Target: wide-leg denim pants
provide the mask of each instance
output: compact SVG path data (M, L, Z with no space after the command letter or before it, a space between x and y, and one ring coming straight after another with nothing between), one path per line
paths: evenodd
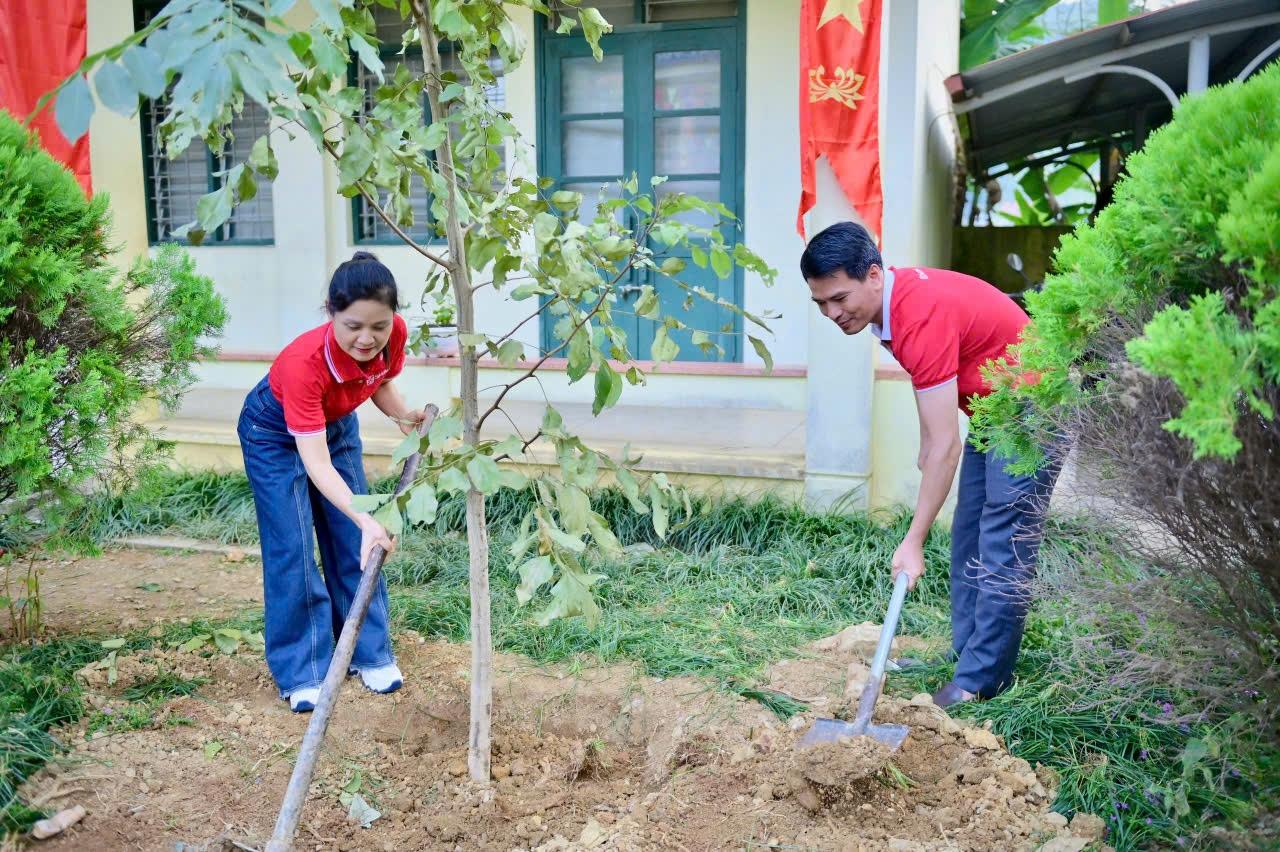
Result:
M953 680L962 689L988 698L1009 687L1020 648L1043 529L1052 490L1061 469L1063 453L1059 447L1051 450L1051 462L1033 475L1016 475L1007 470L1008 459L978 450L966 441L960 472L957 503L952 526L951 581L951 613L954 655L957 663Z
M294 438L286 428L283 410L264 378L247 396L237 426L246 471L254 496L261 541L264 580L266 661L283 698L302 688L318 687L325 677L336 641L361 578L359 528L317 490L308 478ZM385 581L381 579L355 646L352 664L361 669L394 663L388 627L389 611ZM326 438L332 462L354 494L368 493L357 419L354 412L326 427ZM314 559L317 541L323 573Z

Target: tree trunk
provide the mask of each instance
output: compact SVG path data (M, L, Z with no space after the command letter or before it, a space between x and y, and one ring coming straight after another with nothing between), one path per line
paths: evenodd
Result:
M490 781L490 762L492 691L492 645L490 607L488 538L483 494L472 488L466 497L466 517L469 553L470 620L472 657L468 762L470 777L477 781ZM454 171L450 139L447 135L436 151L437 166L449 189L445 227L449 250L451 284L455 297L461 369L461 395L464 442L475 447L479 441L478 383L478 355L474 344L463 343L464 336L475 331L474 299L466 259L464 233L457 215L457 179ZM440 101L442 67L436 33L430 16L430 0L413 0L426 68L427 82L426 89L433 123L445 118Z

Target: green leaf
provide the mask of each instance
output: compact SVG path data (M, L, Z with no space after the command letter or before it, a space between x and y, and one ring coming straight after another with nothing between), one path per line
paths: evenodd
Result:
M650 510L641 497L638 483L631 471L623 467L619 467L615 472L615 476L626 497L630 503L633 510L639 514L648 514Z
M521 581L516 591L518 602L522 605L527 604L537 592L538 588L552 579L554 572L554 566L549 556L537 556L526 561L518 568Z
M342 31L344 28L337 0L311 0L311 4L320 20L331 30Z
M197 634L179 645L177 650L184 652L191 652L199 649L213 637L209 634Z
M677 257L669 257L664 259L659 268L662 273L669 276L673 276L678 274L686 268L686 264L683 258Z
M445 416L436 418L428 433L429 445L434 448L440 448L449 440L461 437L463 430L463 425L460 418L452 416Z
M747 335L749 340L758 356L763 360L767 373L771 373L773 369L773 359L771 354L765 343L760 339L751 335Z
M298 31L291 34L288 39L288 43L294 55L297 59L305 61L307 52L310 50L312 39L311 35L306 32Z
M454 492L465 494L470 490L471 484L466 473L456 467L451 467L442 472L437 483L438 492Z
M462 333L457 335L458 342L463 346L480 348L485 346L488 338L484 334L478 333Z
M588 529L593 539L607 557L616 558L622 554L623 550L618 540L609 528L606 520L598 513L590 512L587 521Z
M529 298L542 292L542 285L535 282L519 285L510 291L509 297L515 301L520 301Z
M550 197L550 202L559 209L567 211L575 209L580 205L583 197L581 193L565 190L561 190L553 193Z
M556 504L560 525L568 533L575 536L581 536L588 531L588 518L591 513L589 498L583 490L574 486L560 483L556 483L555 487L556 497Z
M347 67L347 59L342 50L326 37L319 36L314 38L310 46L311 53L317 66L332 77L340 79L345 75Z
M732 260L728 253L719 245L713 245L711 253L711 260L712 268L716 275L721 279L728 278L732 273Z
M72 77L58 93L55 105L55 119L59 129L65 138L73 143L87 132L94 109L94 104L87 80L82 73Z
M422 138L423 147L433 150L438 149L445 141L448 137L448 125L443 122L434 122L428 126Z
M499 482L501 487L516 490L522 490L527 487L530 481L528 477L513 467L499 467Z
M264 135L256 140L251 150L248 162L250 168L270 180L274 180L278 172L278 164L268 136Z
M123 66L111 61L104 61L99 67L94 77L94 83L99 99L104 106L116 113L131 117L138 107L138 92L130 75Z
M353 34L348 37L348 42L353 51L358 55L360 60L369 71L375 75L381 83L384 79L384 65L376 48L359 35Z
M553 524L546 524L543 528L546 532L548 536L554 544L572 553L582 553L585 549L585 545L581 538L571 535Z
M392 500L373 513L373 518L384 527L389 535L397 537L401 534L403 527L403 519L399 504L396 500Z
M141 590L153 593L163 591L163 587L161 584L153 582L148 582L146 583L140 584L136 587Z
M108 650L114 650L122 648L126 644L126 640L123 638L112 638L114 639L104 640L101 643L101 647Z
M467 464L466 468L472 482L477 490L486 495L495 493L500 488L500 480L498 464L488 455L475 455Z
M505 367L511 367L516 365L520 361L524 354L524 344L517 340L507 340L498 349L498 360L501 365Z
M698 267L706 269L708 261L706 252L698 246L690 246L690 254L693 261Z
M147 98L158 98L165 92L166 81L161 57L155 51L143 44L135 44L124 52L121 59L131 78L135 89Z
M659 363L672 361L679 355L679 345L669 337L666 325L658 325L651 346L651 356L654 361Z
M438 506L438 500L434 489L430 483L422 482L415 485L410 492L406 507L406 511L410 524L417 524L430 525L434 523Z
M653 525L655 532L661 539L665 540L668 524L668 510L666 505L665 498L656 482L651 481L648 488L653 517Z
M213 231L225 223L230 216L232 209L232 187L228 184L213 192L204 195L197 201L196 208L197 219L202 229L206 232Z
M566 374L571 382L575 382L584 377L590 368L592 361L591 334L590 324L588 322L578 329L569 340Z
M218 630L213 637L214 643L220 652L226 655L231 655L238 649L241 643L239 635L239 631L235 631L233 636L231 631L223 630Z
M206 759L212 759L222 751L223 751L224 747L221 741L213 740L206 743L203 747L203 753Z
M349 186L365 177L374 161L374 153L371 141L367 133L360 125L353 122L347 124L343 150L338 162L340 186Z
M595 391L592 409L593 416L598 416L602 410L609 408L616 404L620 397L623 387L622 379L610 366L607 362L601 361L596 371L595 378Z
M639 316L654 320L659 319L659 299L654 287L650 285L643 285L640 294L635 303L634 310Z
M613 28L601 14L594 7L580 8L579 15L579 21L583 29L584 36L591 47L595 60L600 61L603 57L603 53L599 45L600 38L606 33L611 32ZM635 192L634 187L631 192Z
M257 194L257 184L252 170L247 168L242 168L235 185L235 194L238 201L242 202L250 200Z
M415 432L410 432L397 446L392 455L391 460L393 465L399 464L420 450L421 442L421 437Z
M393 499L393 496L389 494L353 494L351 502L351 510L358 513L370 513L375 511Z

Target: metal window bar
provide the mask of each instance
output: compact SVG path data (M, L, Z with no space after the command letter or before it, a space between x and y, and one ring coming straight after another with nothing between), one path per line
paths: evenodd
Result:
M416 174L410 177L410 208L413 213L413 225L403 230L416 241L429 242L436 235L430 212L431 198L423 179ZM355 217L356 239L362 242L378 242L395 241L398 237L362 197L356 197ZM377 34L384 48L398 48L406 25L395 10L378 7L373 10ZM407 52L382 56L385 67L384 74L389 80L401 64L420 76L426 69L420 51L415 51L411 46ZM506 83L501 59L495 55L488 62L496 78L493 84L485 87L485 97L498 110L506 107ZM362 63L356 63L356 79L364 94L364 107L367 112L373 109L378 80ZM456 72L460 80L467 80L456 54L446 48L441 55L443 70ZM429 120L429 112L424 101L424 121Z
M168 114L168 99L163 97L147 100L141 114L146 160L145 177L152 239L156 242L176 241L175 231L196 219L196 205L200 197L219 188L223 179L216 175L247 159L253 143L269 128L269 115L256 102L246 99L244 110L232 120L229 139L221 153L215 155L202 140L193 140L183 152L173 159L167 157L157 137L157 130ZM270 242L274 236L271 182L259 182L256 197L236 206L227 222L206 237L206 241L217 242L241 241ZM139 27L145 26L162 3L139 3L135 18Z

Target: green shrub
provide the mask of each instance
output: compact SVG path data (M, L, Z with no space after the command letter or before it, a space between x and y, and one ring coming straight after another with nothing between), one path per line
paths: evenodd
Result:
M1247 80L1184 99L1171 121L1130 158L1112 204L1062 243L1042 292L1028 298L1031 320L1015 370L992 374L998 390L976 404L973 431L979 444L1019 455L1021 467L1034 467L1048 435L1064 434L1075 442L1082 499L1102 498L1107 518L1131 531L1124 544L1152 569L1130 583L1092 588L1083 576L1070 596L1077 606L1119 618L1176 625L1181 642L1166 658L1134 657L1152 681L1184 680L1201 694L1205 707L1242 710L1261 718L1269 737L1280 735L1280 555L1280 274L1280 65ZM1230 669L1232 689L1204 674L1225 665ZM1028 373L1039 373L1039 382L1022 381Z
M227 314L209 279L196 274L193 261L177 247L167 245L120 277L113 267L107 198L86 199L72 175L40 148L11 116L0 112L0 383L0 500L46 491L63 496L84 479L109 474L127 454L131 465L140 465L157 446L132 416L138 403L149 396L174 405L192 378L191 363L208 348L200 341L221 331Z
M1034 424L1056 425L1067 412L1115 390L1112 380L1129 364L1170 380L1185 402L1166 427L1192 443L1196 457L1232 458L1242 447L1234 429L1250 411L1272 421L1276 413L1264 396L1280 379L1280 164L1280 66L1247 81L1220 87L1184 101L1171 123L1158 131L1128 162L1129 175L1118 185L1113 203L1090 225L1065 238L1054 259L1056 271L1028 301L1034 323L1020 352L1023 370L1042 373L1039 384L1018 383L1016 375L1002 380L999 392L975 406L975 428L982 442L1035 459ZM1026 402L1033 411L1031 429L1020 418Z

